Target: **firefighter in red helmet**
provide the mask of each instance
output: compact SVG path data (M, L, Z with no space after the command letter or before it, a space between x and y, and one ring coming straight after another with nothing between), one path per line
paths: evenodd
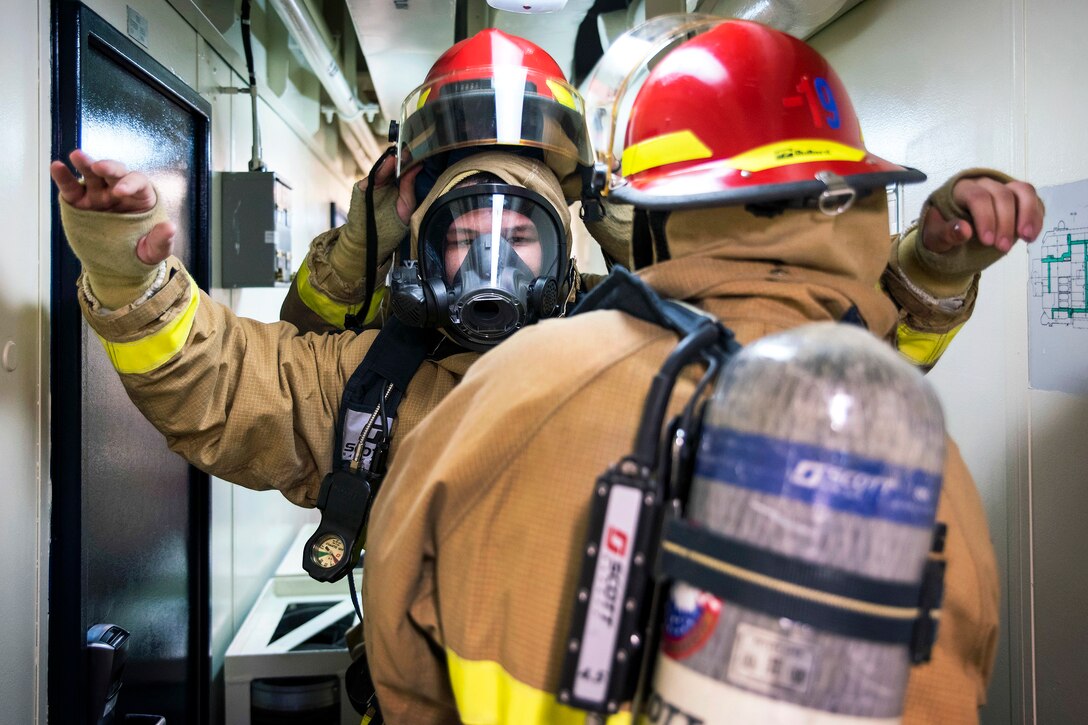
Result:
M423 83L405 98L399 123L393 126L394 147L376 163L369 177L355 186L346 225L315 239L283 305L280 316L305 331L335 331L350 327L378 327L393 311L388 292L380 283L394 265L394 252L400 265L422 261L410 228L412 215L428 197L440 175L451 166L483 152L490 152L477 173L509 177L507 166L536 165L559 181L581 178L578 169L592 163L581 95L567 82L558 64L535 43L489 28L452 46L436 60ZM574 292L580 280L563 278L565 264L555 267L557 291L561 302ZM568 202L580 195L581 181L563 187ZM443 326L438 317L429 316L431 326ZM466 337L456 335L462 345Z
M855 195L894 184L924 181L923 173L893 164L866 151L855 111L836 73L821 56L786 36L743 31L738 27L731 33L706 33L665 56L632 104L621 163L623 182L611 191L611 199L646 209L692 208L719 205L767 205L768 214L780 206L803 204L848 207ZM697 98L707 113L687 114L692 98ZM736 45L729 49L727 65L720 60L726 43ZM701 61L705 71L695 74L689 69ZM818 171L808 164L819 161Z
M559 684L585 543L589 510L599 474L631 450L650 383L677 342L676 333L619 308L578 313L566 320L534 326L481 358L458 387L409 437L371 518L364 597L367 649L386 716L406 722L587 723L587 713L560 701ZM607 198L636 208L634 255L641 280L661 296L683 301L726 324L743 343L814 321L851 321L892 342L902 314L879 287L888 260L886 183L920 181L922 174L872 155L863 145L853 109L840 81L821 56L801 41L758 24L718 19L650 44L642 83L622 77L611 120L628 113L630 120L604 154L618 153ZM990 673L997 633L998 581L981 500L955 445L949 445L938 518L948 524L948 576L940 631L931 662L912 671L904 716L905 722L975 722ZM1033 238L1041 226L1042 208L1031 187L990 172L955 180L926 203L922 227L898 247L935 253L956 223L972 237L958 241L974 261L948 270L914 250L907 255L937 285L961 293L985 263L975 254L988 239ZM692 397L697 375L679 379L668 412L672 416ZM684 723L684 712L659 709L655 717ZM622 707L608 722L629 721Z
M371 308L359 293L379 277L378 264L366 265L368 251L384 255L403 247L394 276L395 315L377 329L352 329L344 334L299 336L297 328L285 322L268 325L237 317L199 292L170 251L174 229L148 178L112 160L95 161L77 149L70 157L81 181L59 160L50 169L59 188L64 229L85 270L80 297L89 323L99 331L124 385L153 425L170 437L173 449L203 469L234 483L257 489L277 488L295 504L321 509L322 520L302 555L309 574L326 582L350 572L357 557L322 558L317 543L338 536L340 551L358 554L371 495L354 495L360 489L375 493L401 439L452 388L481 353L525 326L562 313L580 283L569 260L571 216L552 161L564 171L589 157L579 96L542 50L498 31L487 31L455 47L440 63L441 69L411 101L421 109L407 115L404 149L414 149L417 170L434 161L436 173L417 208L411 190L413 170L406 171L398 187L357 186L347 224L316 239L290 294L308 311L302 326L320 329L363 326ZM423 119L437 104L467 120L460 127L445 127L442 144ZM252 449L253 421L260 420L260 451ZM489 103L496 123L475 123ZM210 385L218 392L195 396L202 404L192 405L189 397ZM509 134L511 116L523 118L523 125ZM392 176L393 153L384 160Z

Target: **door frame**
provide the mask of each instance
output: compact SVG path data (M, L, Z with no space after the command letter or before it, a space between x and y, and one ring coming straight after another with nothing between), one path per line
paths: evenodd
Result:
M85 634L82 618L82 473L80 464L82 439L81 370L80 356L71 353L81 347L82 317L75 285L81 267L62 234L56 188L51 184L52 259L51 282L50 464L52 497L49 565L48 722L82 723L87 692L83 655ZM195 140L195 210L191 232L192 263L186 267L200 288L208 290L211 273L209 209L211 197L211 104L115 28L78 1L54 0L51 9L52 92L51 97L51 159L63 158L81 143L83 59L89 48L105 53L127 70L191 113L198 129ZM208 475L189 466L189 635L186 676L191 694L187 707L191 721L206 721L210 712L211 656L210 652L209 575L210 486Z

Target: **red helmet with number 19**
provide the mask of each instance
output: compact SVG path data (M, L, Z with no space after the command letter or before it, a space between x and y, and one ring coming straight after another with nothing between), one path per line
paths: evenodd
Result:
M728 20L686 41L664 56L638 90L630 110L622 156L620 183L608 192L611 199L653 210L740 204L813 205L832 213L847 208L856 194L899 182L909 183L925 180L924 173L875 157L865 149L858 120L842 82L824 58L804 42L758 23Z

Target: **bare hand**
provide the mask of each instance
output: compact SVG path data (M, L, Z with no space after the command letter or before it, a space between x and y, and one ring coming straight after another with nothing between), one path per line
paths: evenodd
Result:
M408 225L411 217L417 206L417 202L414 189L414 180L423 168L419 165L402 176L399 181L399 192L396 204L396 212L402 223ZM376 189L390 185L394 180L396 165L396 159L392 156L386 158L375 173L374 184ZM365 191L367 179L363 179L358 184L360 190Z
M111 160L95 160L81 150L76 148L69 156L72 164L82 176L82 181L76 178L63 162L54 160L50 166L50 174L62 199L75 209L115 213L139 213L153 209L157 200L155 190L150 180L140 172L129 171L122 162ZM136 244L136 256L145 264L156 265L171 254L177 228L173 222L166 221L158 224Z
M975 237L983 246L990 246L1006 254L1019 238L1029 242L1034 241L1043 227L1044 207L1034 187L1023 181L1002 182L986 177L960 179L953 188L953 200L969 212L970 219L944 219L936 208L930 208L925 219L923 245L932 252L942 254L962 245Z

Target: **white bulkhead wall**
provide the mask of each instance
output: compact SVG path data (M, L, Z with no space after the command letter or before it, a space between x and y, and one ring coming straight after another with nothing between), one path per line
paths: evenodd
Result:
M1088 508L1088 479L1083 431L1088 429L1088 398L1028 388L1028 254L1021 246L984 274L975 314L929 377L940 393L951 432L975 478L986 507L1004 592L1001 643L983 723L1081 721L1088 708L1088 659L1082 654L1088 627L1080 613L1088 596L1088 578L1079 557L1084 548L1084 516ZM907 221L915 217L925 196L957 170L975 166L992 166L1044 187L1088 178L1088 137L1081 121L1088 113L1088 97L1082 91L1084 29L1088 27L1088 4L1055 0L865 1L812 40L841 74L858 111L868 149L927 172L930 181L907 189L903 203Z
M15 723L45 723L48 541L48 364L50 271L49 264L49 202L46 167L49 151L49 2L5 3L3 15L8 59L0 65L0 84L5 98L0 105L0 153L8 170L0 179L0 207L6 230L0 274L0 459L3 463L0 515L0 664L0 721Z

